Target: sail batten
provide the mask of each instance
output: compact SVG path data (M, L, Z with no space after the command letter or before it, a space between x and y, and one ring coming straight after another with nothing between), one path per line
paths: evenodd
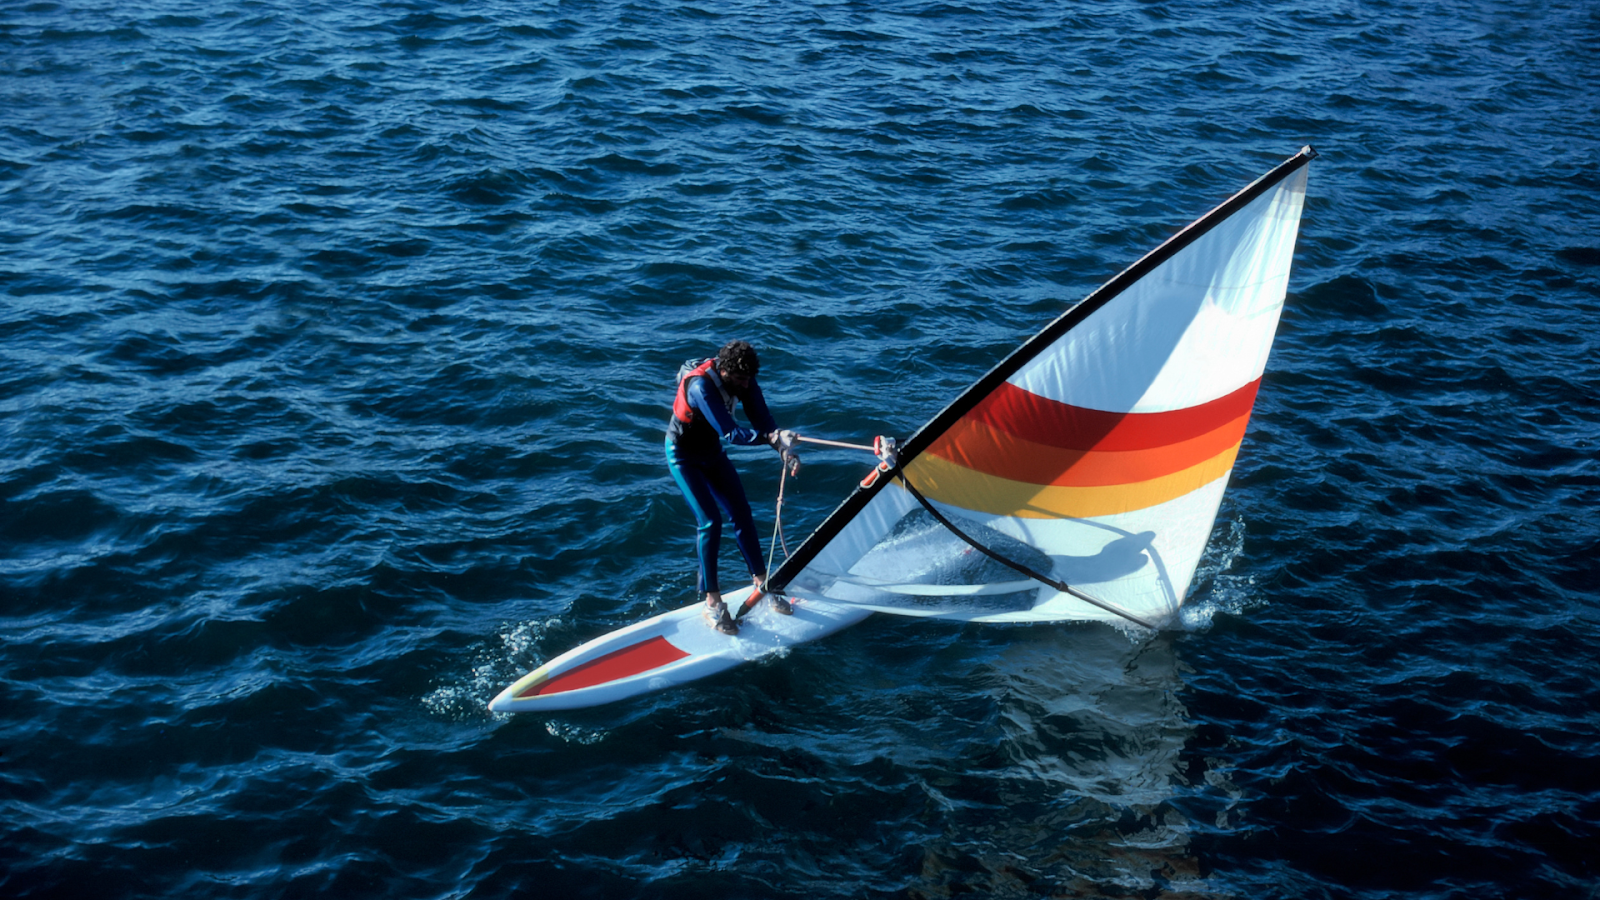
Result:
M1004 359L912 436L899 451L899 477L873 480L853 493L775 573L768 583L878 610L977 621L1039 621L1122 617L1145 623L1174 615L1188 587L1243 440L1282 308L1306 185L1306 164L1315 154L1308 147L1176 234L1085 298ZM1011 590L1019 570L1045 585Z

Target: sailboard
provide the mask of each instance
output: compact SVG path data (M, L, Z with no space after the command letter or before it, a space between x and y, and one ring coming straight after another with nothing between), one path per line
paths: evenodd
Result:
M864 480L772 574L765 585L795 603L795 617L781 617L759 605L734 639L714 631L696 603L598 638L542 665L495 697L489 708L504 712L584 707L693 681L845 628L874 613L977 622L1101 621L1125 627L1159 629L1175 620L1205 548L1255 402L1283 305L1314 150L1307 146L1118 273L1011 353L898 447L886 450Z
M490 702L490 709L499 712L573 709L598 705L691 682L776 653L796 644L812 641L859 622L871 614L869 610L798 596L792 600L792 615L779 615L765 603L756 602L751 613L741 618L738 635L729 636L715 630L705 612L705 604L697 602L610 633L564 653L518 679ZM724 595L731 608L741 608L754 589L746 587Z

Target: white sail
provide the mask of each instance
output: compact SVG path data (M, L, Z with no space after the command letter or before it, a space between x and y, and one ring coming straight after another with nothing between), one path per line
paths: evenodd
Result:
M1178 611L1204 548L1247 424L1282 309L1313 150L1306 148L1180 232L1078 304L1007 358L906 442L896 467L857 490L775 574L773 587L884 612L979 621L1108 620L1157 625Z

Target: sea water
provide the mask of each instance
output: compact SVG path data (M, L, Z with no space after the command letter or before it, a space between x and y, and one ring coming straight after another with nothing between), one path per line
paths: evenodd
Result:
M1600 111L1600 17L1586 2L724 2L17 2L0 9L0 800L0 892L12 897L1397 897L1593 897L1600 836L1600 511ZM1163 239L1307 143L1317 148L1287 307L1231 486L1180 628L1144 638L1103 625L969 626L883 617L701 685L585 712L496 717L484 705L505 683L577 643L694 599L692 520L659 458L676 366L737 336L760 348L766 393L782 425L836 440L907 435L1021 341ZM842 499L871 462L844 451L811 451L783 509L791 545ZM770 452L738 455L762 530L770 528L779 470Z

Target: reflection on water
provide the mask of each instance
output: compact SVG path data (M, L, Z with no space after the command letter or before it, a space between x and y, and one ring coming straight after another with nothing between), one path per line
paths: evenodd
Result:
M980 765L955 766L929 783L944 799L943 835L924 844L919 878L909 891L914 897L946 897L961 893L995 896L1206 896L1198 861L1191 852L1188 821L1170 801L1183 783L1179 756L1193 728L1179 699L1181 664L1169 635L1136 641L1109 627L1019 629L976 662L975 680L985 682L998 704L999 742Z

